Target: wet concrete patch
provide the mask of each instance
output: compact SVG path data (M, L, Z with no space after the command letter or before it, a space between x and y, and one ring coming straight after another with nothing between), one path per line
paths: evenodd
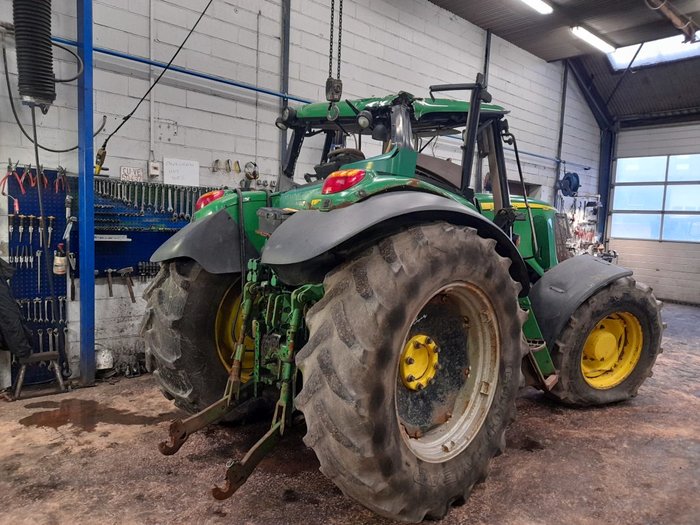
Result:
M64 399L57 403L52 401L33 403L26 406L26 408L52 408L54 409L34 413L19 420L20 424L26 427L33 426L57 429L65 425L71 425L80 432L90 432L94 431L98 423L121 425L149 425L158 423L169 417L174 417L175 413L162 413L155 416L146 416L125 410L121 410L110 407L93 400L81 399Z

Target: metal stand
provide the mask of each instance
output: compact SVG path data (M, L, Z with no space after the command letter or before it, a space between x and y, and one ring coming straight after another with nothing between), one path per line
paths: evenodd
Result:
M59 364L59 352L42 352L32 354L28 357L20 360L21 366L14 391L14 399L19 400L20 398L25 376L27 365L39 362L49 361L49 367L53 369L56 379L58 385L59 393L67 391L61 374L61 370Z

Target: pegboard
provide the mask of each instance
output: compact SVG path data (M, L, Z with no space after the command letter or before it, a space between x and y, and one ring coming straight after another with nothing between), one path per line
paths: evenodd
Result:
M108 269L117 270L132 266L135 275L139 275L139 267L144 268L157 248L178 231L189 223L197 198L214 188L174 186L157 183L127 182L105 177L96 177L94 182L95 222L96 243L95 248L95 268L99 277L105 277ZM114 240L99 240L105 238L114 238Z
M24 194L14 176L8 180L8 209L10 213L8 220L9 225L13 230L9 238L9 255L17 272L12 280L12 289L17 299L49 296L49 286L42 253L40 259L37 256L37 251L43 251L40 246L40 240L38 191L36 185L32 185L28 176L24 178ZM66 192L61 185L55 193L57 170L44 170L47 183L43 188L44 213L47 218L54 217L47 223L53 225L49 241L49 252L53 253L62 238L66 224L65 210ZM54 282L56 295L65 295L66 289L65 278L55 277ZM14 207L13 198L18 199L19 215L13 215ZM32 258L22 264L15 259L24 256ZM24 169L18 167L16 171L21 179ZM39 265L42 285L38 286ZM33 232L28 231L30 222L33 226ZM32 168L31 172L34 179L36 171ZM50 256L50 266L54 259ZM20 237L20 227L23 230Z
M50 297L49 286L41 240L37 183L42 184L43 194L44 214L51 229L49 241L49 272L53 266L53 254L62 239L66 224L66 199L71 181L56 170L45 169L43 180L37 180L36 169L30 169L25 176L26 168L16 166L16 177L13 173L6 179L6 192L8 196L8 241L9 260L16 270L11 282L12 290L32 335L32 345L35 352L52 350L47 331L51 328L62 331L67 327L66 276L53 275L55 296L62 298L56 306L58 326L46 319L46 312L53 321L53 312L50 304L45 301ZM37 364L27 368L25 384L29 385L53 380L54 375L48 368ZM19 366L14 362L12 372L14 382ZM64 337L58 337L63 344Z

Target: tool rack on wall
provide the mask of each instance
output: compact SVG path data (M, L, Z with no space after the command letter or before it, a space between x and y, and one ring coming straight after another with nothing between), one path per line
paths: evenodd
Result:
M117 277L120 270L127 269L126 274L136 276L141 280L147 280L157 273L159 265L149 262L151 256L159 246L188 223L194 213L197 200L205 193L215 188L170 185L159 183L122 181L114 178L96 177L94 181L95 207L95 275L99 277Z
M11 281L12 290L31 335L34 352L58 351L64 356L68 339L67 334L67 284L64 276L54 275L54 289L58 303L54 312L45 267L39 218L40 214L37 185L42 183L44 212L47 221L49 254L53 254L62 239L66 224L66 199L71 190L69 178L63 170L42 170L37 178L36 168L9 165L2 185L3 193L7 194L8 204L8 262L14 266L15 273ZM54 375L42 361L27 369L25 385L53 381ZM19 363L12 363L13 382L19 370ZM65 375L69 375L68 365L65 361L60 363ZM48 265L53 266L53 256Z
M10 165L2 186L8 200L8 260L17 270L10 284L31 334L34 352L57 350L56 344L64 350L68 340L68 301L75 300L74 279L79 278L79 249L76 223L78 214L78 180L61 169L44 169L38 180L35 168ZM121 277L130 290L133 302L132 277L145 281L155 276L159 268L158 263L150 263L150 258L157 248L189 222L195 211L196 202L203 194L217 188L168 185L159 183L122 181L114 178L96 177L94 181L95 277L109 277L111 297L112 280ZM38 191L35 186L43 183L43 203L50 239L49 250L52 255L60 242L64 243L69 261L68 278L54 274L54 289L58 300L56 320L52 319L51 299L40 244ZM53 375L44 362L27 368L25 379L26 385L52 381ZM13 362L12 376L15 381L20 366ZM61 337L56 338L54 326L58 326Z

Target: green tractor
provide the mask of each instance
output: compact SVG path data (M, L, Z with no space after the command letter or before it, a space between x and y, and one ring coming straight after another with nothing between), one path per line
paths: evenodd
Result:
M634 281L631 271L590 256L558 257L557 211L546 203L509 195L504 142L518 148L501 107L492 104L480 74L475 83L432 86L429 98L418 98L404 92L382 98L310 104L285 110L276 125L291 132L278 193L243 189L214 191L200 198L193 221L157 250L152 259L163 267L145 294L148 304L142 331L155 376L164 394L192 416L171 423L169 441L159 444L163 454L174 454L191 434L205 425L268 409L272 415L271 428L242 459L228 461L224 487L214 487L213 496L224 500L242 485L258 463L302 412L307 428L304 442L316 452L322 472L350 497L384 517L413 522L445 516L451 504L466 499L475 484L485 479L491 458L504 450L506 426L513 420L518 389L530 384L569 406L592 406L635 397L660 351L661 328L660 305L648 287ZM461 163L424 154L431 142L448 136L461 148ZM474 193L471 176L476 163L486 164L491 193ZM470 102L433 97L436 91L470 90ZM316 164L303 176L307 184L296 184L294 174Z

